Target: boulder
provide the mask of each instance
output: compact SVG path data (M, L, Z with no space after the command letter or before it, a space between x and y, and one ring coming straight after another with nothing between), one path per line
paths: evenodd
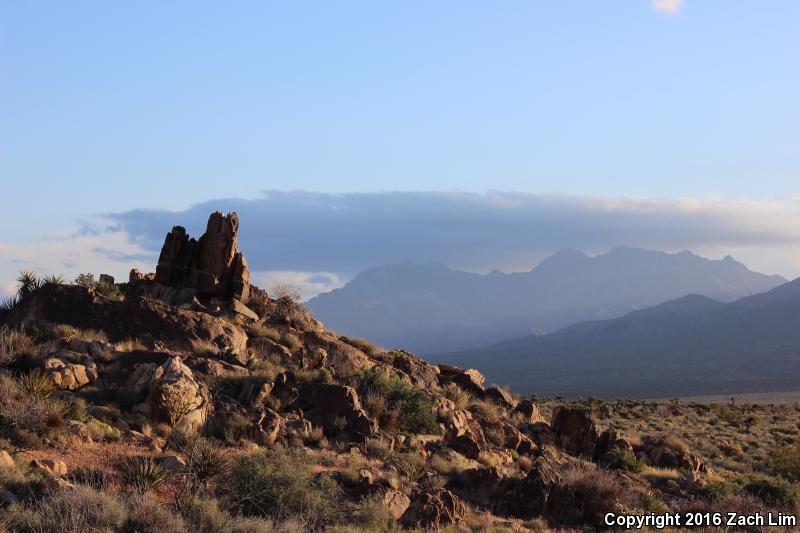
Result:
M29 464L33 467L44 471L55 476L62 477L68 474L68 470L66 465L63 461L54 459L45 459L39 460L35 459Z
M392 352L394 356L393 363L393 367L403 372L409 379L411 383L418 387L430 389L438 386L438 380L439 368L407 352L400 350Z
M545 456L540 456L535 462L524 479L506 478L498 490L494 508L496 514L503 516L510 516L527 520L547 515L551 497L555 490L562 482L553 462Z
M591 460L594 456L597 439L597 429L587 410L577 408L561 406L554 408L551 424L551 428L558 436L559 442L564 451L570 455L583 457Z
M437 531L459 523L467 515L467 507L457 496L448 490L441 488L434 488L418 492L414 497L411 503L402 516L402 523L408 527L414 527L433 530Z
M432 411L438 422L446 422L455 409L455 405L453 401L444 397L439 397L434 400Z
M355 433L364 438L373 436L378 430L378 424L371 419L361 405L355 390L351 387L337 384L319 383L306 383L301 387L299 400L308 418L318 425L326 428L330 428L330 422L334 419L343 419L347 430Z
M485 378L479 371L472 369L465 369L441 363L438 367L440 371L439 376L439 384L454 383L466 390L473 393L478 396L482 396L484 392L484 386Z
M277 413L271 409L265 408L255 426L255 442L262 446L273 446L276 442L278 438L282 424L282 417Z
M4 450L0 450L0 467L14 468L15 462L9 453Z
M43 364L46 374L57 389L73 391L78 389L97 380L98 376L97 367L93 363L87 366L80 364L65 364L65 362L56 358L49 358Z
M483 398L492 402L506 409L513 409L517 403L511 394L506 390L496 386L492 386L484 391Z
M140 396L145 389L147 393L145 401L134 409L158 422L169 423L179 430L189 433L196 433L205 422L209 405L208 394L204 386L195 380L191 371L179 357L172 356L160 366L149 363L138 364L126 385L126 390L131 394Z
M411 502L410 498L400 490L388 489L383 496L383 502L393 519L398 520L401 518L408 508Z
M254 311L249 308L239 300L234 298L230 301L229 306L229 310L233 313L240 315L246 318L254 321L258 321L259 317Z
M625 449L633 451L631 444L625 439L618 435L617 431L613 427L609 427L598 435L597 445L595 452L599 459L614 448Z
M209 218L205 234L198 239L189 238L184 227L176 226L167 234L160 254L154 280L169 287L197 289L202 296L210 298L247 300L249 295L250 275L247 263L237 244L239 219L236 213L225 215L221 212L214 212Z
M302 340L308 351L315 349L322 348L327 355L327 363L337 376L351 376L363 369L372 368L376 364L365 353L331 335L314 331L311 331L302 333Z
M487 447L486 439L480 424L475 420L470 412L465 410L454 410L445 425L446 430L444 440L447 445L458 452L471 459L478 459L480 452Z
M520 414L522 416L525 423L532 424L543 420L537 405L530 400L526 399L518 403L515 408L515 412Z

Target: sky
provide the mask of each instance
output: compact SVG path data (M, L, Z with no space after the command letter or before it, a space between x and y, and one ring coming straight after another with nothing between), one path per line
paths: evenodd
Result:
M527 270L547 254L567 246L598 254L617 244L676 251L686 248L716 258L730 253L754 269L791 278L800 275L800 31L800 2L783 0L766 3L715 0L351 2L55 1L25 2L0 0L0 285L0 294L13 292L14 276L23 267L73 276L80 271L109 272L124 278L132 265L152 271L163 236L174 223L200 233L210 210L242 210L242 245L261 284L280 279L303 286L306 295L339 285L364 268L394 261L439 261L468 270Z

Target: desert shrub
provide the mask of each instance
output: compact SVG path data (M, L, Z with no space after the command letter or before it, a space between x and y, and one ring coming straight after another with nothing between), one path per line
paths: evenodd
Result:
M485 418L492 423L497 422L500 418L500 411L498 406L491 402L481 400L477 400L468 407L470 411L480 417Z
M42 497L34 500L31 505L13 504L5 514L6 526L9 530L22 533L59 532L79 532L88 531L102 533L119 531L125 522L127 514L125 507L117 498L110 494L97 491L89 487L79 485L73 488L47 493Z
M392 455L392 451L390 445L385 440L379 439L369 439L366 443L365 447L366 455L371 458L375 458L385 460Z
M357 527L357 531L376 532L386 532L394 529L394 520L385 504L384 504L382 495L377 494L363 498L358 504L352 516L353 525Z
M134 498L132 507L130 511L129 517L122 530L126 533L185 533L187 530L181 517L165 506L155 501L142 497Z
M95 490L102 491L106 489L113 479L113 475L105 469L86 466L81 466L71 470L68 476L68 480L74 483L87 486Z
M114 442L120 439L122 434L120 430L104 422L95 419L91 419L85 424L93 440L96 441Z
M282 334L277 328L266 325L262 323L253 323L248 326L247 330L248 336L257 338L260 337L269 339L276 343L280 343Z
M94 274L90 273L82 273L77 275L73 282L76 285L81 286L87 288L94 288L97 283L95 279Z
M780 447L772 452L769 459L769 469L773 474L781 476L789 481L796 482L800 482L800 443L789 446Z
M422 391L410 384L378 367L360 371L356 378L359 396L367 400L371 397L377 396L385 398L387 409L397 415L397 430L413 433L434 433L438 428L433 412L431 403Z
M400 475L404 477L410 482L415 483L423 477L427 469L424 459L418 454L414 452L407 452L396 456L391 459L390 463Z
M454 383L447 383L442 390L442 395L453 402L456 409L466 409L473 397L466 391Z
M379 354L381 350L371 342L363 338L357 337L352 337L340 336L339 340L346 343L372 357L374 357Z
M117 284L106 281L101 281L96 284L95 289L98 293L107 298L113 300L120 300L123 298L123 294L120 288Z
M118 465L120 477L125 487L134 492L139 494L143 494L160 486L166 481L166 473L162 466L152 457L146 456L130 456L124 458Z
M50 378L45 374L38 370L20 375L18 382L20 388L27 396L33 400L41 401L51 399L55 392L55 388Z
M618 469L636 473L641 472L646 466L641 460L637 458L631 450L619 448L613 448L600 458L599 463L607 468Z
M689 452L689 447L687 443L682 438L675 435L667 435L664 439L664 445L667 447L680 452L687 453Z
M227 496L234 512L252 516L266 517L279 521L292 517L300 517L312 529L334 522L339 518L339 509L337 503L341 491L335 481L326 474L315 476L308 458L302 449L286 449L278 447L268 451L260 451L237 459L234 463L225 486Z
M758 498L768 505L775 506L783 510L794 512L800 509L800 492L797 487L783 479L779 478L759 477L752 480L744 486L744 491L749 494Z
M576 525L581 524L594 525L602 523L602 518L607 512L611 512L620 505L632 508L638 501L633 494L627 491L613 473L602 469L579 466L573 466L566 471L563 476L563 482L569 489L569 497L574 499L559 512L563 513L557 517L562 525Z
M28 353L33 350L34 344L33 338L21 329L11 328L3 325L0 329L0 366L6 366L13 363L19 356Z

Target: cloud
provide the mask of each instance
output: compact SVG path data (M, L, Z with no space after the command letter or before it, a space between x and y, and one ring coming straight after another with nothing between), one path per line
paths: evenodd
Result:
M673 15L677 14L681 9L683 5L683 0L651 0L651 5L656 11Z
M402 192L337 194L271 191L256 199L220 199L197 204L182 212L142 209L107 215L119 224L134 246L156 253L172 225L184 225L192 236L202 234L210 211L238 211L240 218L240 243L253 270L277 272L353 274L375 265L408 261L439 261L453 267L476 271L529 269L544 256L564 247L599 253L619 244L671 251L690 250L724 255L738 250L757 259L766 248L777 258L783 250L788 260L770 269L793 275L800 270L787 250L800 248L800 213L788 202L724 202L690 198L673 200L618 198L503 192L497 191L480 194L453 192Z

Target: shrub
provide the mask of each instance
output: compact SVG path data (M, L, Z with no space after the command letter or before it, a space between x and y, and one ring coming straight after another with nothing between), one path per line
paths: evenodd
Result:
M185 448L186 460L186 471L191 475L194 480L203 485L220 475L224 474L228 469L230 462L229 454L225 449L215 445L204 439L198 438L192 442Z
M21 355L32 351L34 344L33 338L22 330L2 326L0 329L0 366L5 366L11 364Z
M454 383L447 383L443 389L442 396L450 400L454 403L456 409L466 409L473 397L466 391Z
M17 277L18 289L17 294L21 300L31 295L43 286L43 282L36 273L30 270L22 270Z
M800 442L791 446L781 447L770 454L769 464L770 470L773 474L781 476L790 481L795 482L800 482Z
M247 515L266 517L279 521L292 517L301 517L312 530L336 521L340 515L337 501L340 495L339 486L326 474L314 475L307 457L302 450L277 447L268 451L262 451L238 458L232 468L225 485L227 495L231 500L233 510Z
M99 491L105 490L109 485L113 478L111 473L104 469L96 468L85 466L81 466L72 470L68 475L68 479L74 483L87 486Z
M166 479L166 473L162 466L152 457L146 456L130 456L123 459L120 463L118 467L122 481L125 487L139 494L143 494L158 487L163 484Z
M367 401L370 397L381 396L385 398L387 409L395 413L397 417L397 429L411 433L433 433L438 430L431 403L422 391L407 383L400 378L390 374L378 367L360 371L356 377L358 393Z
M800 508L800 494L795 486L783 479L763 477L754 479L744 486L744 491L758 498L766 504L776 506L784 510L795 512Z
M80 273L74 280L74 284L87 288L94 288L97 283L93 274L91 273Z
M127 512L121 502L112 495L97 491L87 486L76 486L76 487L45 494L42 498L37 499L28 507L18 504L12 505L6 513L6 525L10 531L27 532L75 532L86 531L111 533L120 530L126 519Z
M619 469L631 472L638 473L645 469L646 465L634 455L632 451L628 449L617 448L613 448L600 458L599 463L603 466L614 469Z
M569 489L569 495L573 500L560 511L564 514L558 517L564 525L575 525L580 524L595 525L600 523L607 512L611 512L619 506L632 507L640 502L629 493L612 473L606 470L589 467L573 466L566 471L563 476L564 483Z
M19 303L19 299L17 295L13 295L0 300L0 321L5 320L8 315L16 308Z
M107 281L101 281L96 284L95 289L98 293L107 298L113 300L120 300L124 297L118 285Z
M127 533L184 533L187 531L184 525L182 518L163 505L157 502L143 498L136 498L128 520L124 527L123 531Z
M18 382L21 389L31 400L41 401L49 399L55 394L55 388L50 378L38 369L27 374L23 374L19 377Z

